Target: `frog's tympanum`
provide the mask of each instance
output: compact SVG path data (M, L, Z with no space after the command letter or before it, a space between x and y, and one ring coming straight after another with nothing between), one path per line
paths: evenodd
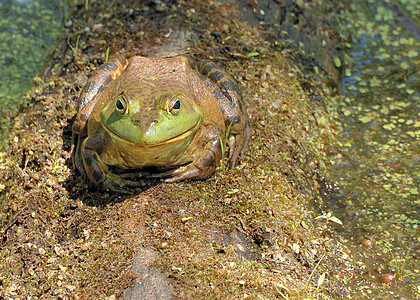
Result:
M127 192L132 188L141 187L140 181L133 179L133 172L124 174L113 169L138 169L146 167L157 167L158 172L144 176L164 178L166 182L175 182L187 179L205 179L211 175L219 164L222 156L221 145L228 133L229 156L233 168L250 135L250 127L238 85L217 65L207 60L200 63L197 72L191 67L187 58L182 56L167 58L149 58L137 56L127 60L119 58L113 60L99 68L82 90L79 102L79 110L73 125L73 161L78 170L92 181L98 188L119 192Z

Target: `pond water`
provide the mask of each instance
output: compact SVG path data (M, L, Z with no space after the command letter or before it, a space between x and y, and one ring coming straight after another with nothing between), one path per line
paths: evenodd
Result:
M56 42L59 35L63 31L64 8L64 1L56 0L0 0L0 71L1 75L0 86L0 126L8 122L7 119L14 115L18 104L23 102L27 90L31 88L33 84L33 78L39 71L46 57Z
M344 222L344 238L348 240L360 267L359 276L346 278L352 286L354 293L367 299L379 296L384 299L420 299L420 254L419 231L420 226L419 171L420 151L419 147L420 123L419 115L420 85L420 60L419 55L420 43L418 27L414 20L419 20L420 4L419 0L403 0L399 2L369 0L365 1L353 0L343 12L340 24L347 24L342 30L343 39L348 40L347 65L340 86L339 108L335 116L339 132L339 149L332 158L335 187L329 202L335 216Z

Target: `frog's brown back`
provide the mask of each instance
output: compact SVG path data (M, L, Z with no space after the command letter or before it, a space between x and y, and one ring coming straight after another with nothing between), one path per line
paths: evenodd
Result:
M87 122L97 101L111 81L120 76L127 66L128 62L126 59L118 57L99 67L82 90L78 103L78 112L72 128L74 133L81 136L87 136Z

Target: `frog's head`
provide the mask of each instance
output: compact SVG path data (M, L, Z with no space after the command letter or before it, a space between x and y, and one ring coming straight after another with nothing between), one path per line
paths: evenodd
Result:
M142 146L153 146L166 144L191 138L202 124L203 120L203 114L200 108L196 104L193 98L177 89L171 89L169 85L153 86L138 86L134 89L125 89L113 98L103 109L101 113L101 121L104 127L112 136L116 135L119 138L136 144Z

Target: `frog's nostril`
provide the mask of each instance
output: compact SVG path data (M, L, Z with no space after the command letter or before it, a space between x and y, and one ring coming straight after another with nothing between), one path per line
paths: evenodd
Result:
M135 125L138 125L140 121L141 120L135 119L134 122Z

